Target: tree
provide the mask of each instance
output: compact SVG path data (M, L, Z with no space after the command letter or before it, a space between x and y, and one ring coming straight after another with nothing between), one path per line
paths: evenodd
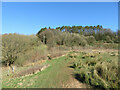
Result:
M60 27L57 27L55 28L60 30Z
M38 34L38 36L43 43L46 44L50 43L51 45L51 41L52 43L54 39L52 40L51 38L55 37L54 36L53 32L50 30L45 30L45 31Z
M38 42L37 37L35 36L29 36L14 34L8 34L6 35L2 35L2 60L5 64L9 64L10 65L14 63L20 55L24 53L28 50L32 49L33 47L33 45L39 45L37 44Z
M35 35L37 36L42 32L46 30L48 28L44 27L46 28L41 28L41 30Z

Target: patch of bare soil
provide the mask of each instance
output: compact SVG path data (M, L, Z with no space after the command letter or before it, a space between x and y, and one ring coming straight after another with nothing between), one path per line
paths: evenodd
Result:
M76 79L75 78L73 74L74 74L74 69L72 68L71 67L72 64L71 63L75 61L73 59L71 60L70 61L65 67L67 68L65 68L66 72L70 75L67 76L69 76L69 80L61 86L64 88L86 88L87 90L88 86L87 85L82 83L83 82L80 82Z
M86 85L82 83L81 83L77 80L72 77L71 78L67 84L62 86L65 88L87 88L87 85Z

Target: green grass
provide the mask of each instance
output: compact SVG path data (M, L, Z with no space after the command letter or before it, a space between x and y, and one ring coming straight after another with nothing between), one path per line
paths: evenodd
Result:
M48 60L43 64L49 64L50 66L41 72L39 72L30 76L23 77L17 78L10 78L10 76L4 76L2 87L5 88L36 88L61 88L63 84L66 85L69 81L71 73L71 72L73 73L68 66L69 66L73 65L75 73L75 78L81 82L88 84L96 88L105 88L109 87L110 88L114 88L118 87L117 84L119 82L117 78L118 74L117 69L118 57L117 55L113 56L110 55L110 53L106 52L99 54L95 57L90 57L86 56L85 58L81 58L83 57L85 53L83 52L70 52L67 56L63 56L55 59L49 60ZM22 70L26 68L24 66L23 68L19 68L19 70ZM106 69L107 67L107 71ZM5 72L4 73L5 75Z
M120 81L118 79L118 57L117 55L113 56L109 55L111 54L107 52L103 52L105 53L102 53L93 58L94 57L85 57L83 60L82 56L85 54L80 53L75 59L75 61L73 65L73 68L74 66L76 72L75 77L80 81L84 83L85 83L89 84L96 88L118 88L118 84Z
M66 73L68 68L67 66L69 62L69 60L65 61L64 59L67 57L64 56L56 59L54 59L50 61L45 62L51 65L46 69L41 72L38 73L31 76L24 77L22 78L18 78L10 79L10 81L7 80L10 78L8 78L4 80L3 81L3 86L1 87L6 88L14 88L12 87L21 88L26 87L33 88L37 87L38 88L58 88L62 87L62 83L63 84L69 80L69 75L70 74ZM17 84L19 83L22 83L22 85Z

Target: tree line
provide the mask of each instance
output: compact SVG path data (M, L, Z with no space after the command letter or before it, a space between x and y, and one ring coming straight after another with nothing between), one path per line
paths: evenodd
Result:
M86 44L90 44L94 42L95 41L99 41L97 42L101 41L105 43L119 43L118 37L120 34L120 30L119 30L116 32L114 32L110 29L106 29L101 26L102 25L99 25L95 26L84 26L86 27L80 26L71 26L73 27L68 26L56 27L55 29L53 28L46 28L46 27L41 29L36 35L38 36L43 43L47 44L51 44L52 46L56 44L57 45L64 45L68 46L79 45L85 46Z
M73 27L68 26L56 27L55 29L53 28L42 28L41 31L40 29L36 35L27 35L11 34L3 34L2 37L2 44L1 42L2 48L2 63L8 64L10 65L15 63L20 65L25 62L30 61L40 60L40 58L45 56L52 51L49 50L55 47L58 48L70 48L74 49L74 47L79 47L91 46L96 47L101 46L105 47L116 48L119 42L120 38L117 37L120 36L120 30L116 31L118 32L113 32L113 31L109 29L105 29L101 26L99 25L97 26L84 26L86 27L78 26L71 26ZM106 44L103 43L108 43ZM55 50L54 51L55 53Z

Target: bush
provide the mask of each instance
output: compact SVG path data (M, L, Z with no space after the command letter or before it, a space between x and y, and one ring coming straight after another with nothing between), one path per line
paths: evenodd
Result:
M64 45L68 47L69 47L73 46L71 45L71 41L72 37L70 33L65 33L64 38Z
M31 50L36 44L36 46L41 43L42 42L40 42L36 39L39 39L35 36L34 35L28 36L16 34L4 34L6 35L2 35L2 56L3 58L2 59L5 64L7 64L8 62L9 65L14 63L15 60L17 60L18 56L21 55L22 52L24 54L26 51Z
M68 32L62 32L58 30L51 30L47 29L49 30L45 30L37 35L44 44L45 41L45 45L46 44L50 47L55 47L53 46L60 45L58 46L63 45L70 47L77 46L85 46L87 43L84 37L85 36L81 36L78 34L72 34Z
M113 43L119 43L118 38L118 36L116 36L111 39L115 42Z
M53 39L54 35L55 34L51 31L53 30L47 30L46 28L46 30L38 34L38 36L43 43L46 44L50 43L55 39ZM53 40L51 40L52 38Z
M103 43L101 46L106 49L118 49L118 44L112 43Z
M109 43L113 43L113 42L110 37L111 36L106 36L106 42Z
M103 54L108 56L103 57L104 56L102 55L101 55L102 57L100 57L99 56L93 59L94 58L89 58L82 60L83 59L76 61L78 60L74 60L77 62L74 62L73 67L76 69L77 73L75 74L76 78L82 82L84 82L93 86L97 88L118 88L118 85L120 81L118 77L119 76L118 71L118 60L113 60L112 57L109 56L109 54ZM109 59L107 58L105 57L109 57Z
M48 51L47 50L47 46L42 44L38 46L37 46L30 50L24 53L21 53L18 57L14 64L20 66L18 65L23 66L25 63L26 65L29 61L29 63L35 62L39 60L45 60L47 57Z
M86 36L87 43L90 44L94 44L95 40L96 41L94 36L88 36L87 38Z
M85 39L84 40L84 36L81 36L77 34L73 34L66 37L66 43L67 47L68 45L72 47L77 46L85 46L87 43Z
M81 35L80 36L80 46L86 46L87 45L87 41L85 40L85 36Z

